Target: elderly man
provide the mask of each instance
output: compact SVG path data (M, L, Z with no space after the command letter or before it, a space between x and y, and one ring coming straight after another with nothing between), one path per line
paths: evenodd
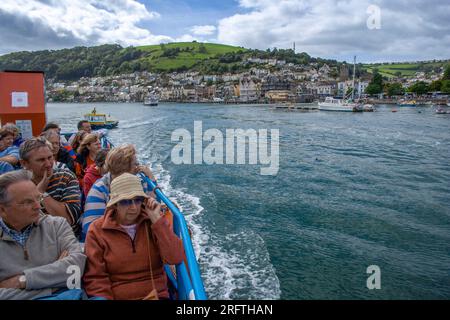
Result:
M74 174L70 171L66 169L53 169L54 159L50 143L44 138L33 138L24 142L20 148L20 155L22 167L32 172L32 180L37 186L38 190L43 196L43 200L41 201L42 211L47 214L63 217L67 220L74 230L77 235L79 231L79 226L78 222L82 212L81 203L81 193L78 181Z
M24 170L20 170L0 175L0 300L9 299L32 299L50 295L57 291L79 283L77 278L83 274L86 258L66 219L43 214L40 210L40 201L42 196L37 187L31 180L31 173Z

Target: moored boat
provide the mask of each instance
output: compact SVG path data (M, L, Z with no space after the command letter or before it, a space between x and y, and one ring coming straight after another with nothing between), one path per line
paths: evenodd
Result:
M373 112L374 110L374 105L372 104L364 104L362 107L364 112Z
M417 103L416 100L400 100L397 104L398 106L403 107L416 107Z
M324 111L330 111L351 112L356 112L363 111L363 109L359 104L345 101L346 100L331 97L327 97L324 102L318 102L319 110Z
M95 108L89 113L84 115L84 119L88 121L90 123L91 127L93 130L104 129L112 129L117 127L119 122L119 121L113 118L109 115L97 113L96 108Z
M147 97L144 101L143 104L147 106L157 106L159 101L158 101L157 97L152 95L152 96Z
M438 107L436 110L436 114L450 114L450 110L447 110L441 107Z

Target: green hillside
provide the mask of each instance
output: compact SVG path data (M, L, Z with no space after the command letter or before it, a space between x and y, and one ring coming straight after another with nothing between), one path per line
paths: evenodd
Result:
M388 78L399 77L410 77L414 76L416 72L420 72L433 73L431 72L440 73L441 71L441 67L445 67L449 62L449 60L444 61L423 62L411 63L393 63L371 64L366 64L362 66L367 72L372 73L374 69L378 69L379 73L383 76Z
M191 69L207 73L237 72L246 67L239 63L249 50L239 47L218 44L190 42L188 43L174 43L124 48L118 45L104 45L92 47L77 47L59 50L47 50L31 52L24 51L12 53L0 56L0 70L26 70L45 71L46 77L60 80L76 80L82 77L107 76L131 73L137 71L164 72L191 70Z
M196 65L206 60L215 60L219 61L220 56L232 53L243 53L248 50L241 47L209 43L185 42L183 43L173 43L157 45L141 46L136 48L147 53L140 61L159 71L168 71L184 69L190 69Z

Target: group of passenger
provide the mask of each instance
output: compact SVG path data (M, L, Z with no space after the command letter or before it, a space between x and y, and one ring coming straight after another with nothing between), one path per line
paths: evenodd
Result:
M89 122L81 120L78 126L79 131L67 140L56 123L48 123L40 136L23 141L15 124L4 125L0 130L0 299L72 299L84 298L107 299L166 299L170 298L167 276L163 268L164 264L174 265L183 262L185 258L182 242L173 232L171 211L157 201L153 193L143 177L156 181L150 169L138 163L136 151L133 145L127 144L113 148L102 148L99 133L92 132Z

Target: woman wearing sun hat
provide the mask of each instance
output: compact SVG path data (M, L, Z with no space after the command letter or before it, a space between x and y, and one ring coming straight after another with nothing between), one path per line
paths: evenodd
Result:
M161 212L161 205L155 200L145 194L139 178L129 173L124 173L112 181L110 199L108 203L105 215L93 222L87 234L85 246L85 253L87 257L86 269L83 280L85 289L88 295L110 299L125 300L144 299L156 289L158 299L168 299L167 278L163 268L163 264L177 264L182 262L185 256L181 240L174 234L167 219Z

